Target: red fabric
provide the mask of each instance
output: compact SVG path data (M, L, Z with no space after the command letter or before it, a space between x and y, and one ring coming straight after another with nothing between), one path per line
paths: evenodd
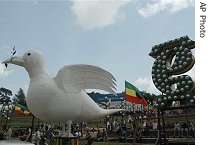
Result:
M126 101L127 101L138 104L142 104L146 106L147 105L148 105L147 101L143 98L139 98L132 96L126 94Z

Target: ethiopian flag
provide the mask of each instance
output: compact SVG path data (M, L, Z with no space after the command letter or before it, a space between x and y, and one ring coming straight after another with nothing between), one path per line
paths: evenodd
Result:
M15 106L15 113L17 114L21 114L27 116L31 113L30 112L28 108L20 104L16 103Z
M145 100L142 94L143 93L139 91L136 87L129 83L130 82L125 81L125 89L126 101L134 103L141 104L146 105L144 106L148 105L147 101Z

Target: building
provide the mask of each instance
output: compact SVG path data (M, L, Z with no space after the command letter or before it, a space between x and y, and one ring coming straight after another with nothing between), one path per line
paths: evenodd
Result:
M137 104L131 103L125 100L125 95L124 91L123 93L118 93L117 96L115 96L112 94L103 94L92 92L87 94L97 103L103 108L121 108L126 110L127 111L133 111L137 110L139 111L143 110L143 105L141 104Z

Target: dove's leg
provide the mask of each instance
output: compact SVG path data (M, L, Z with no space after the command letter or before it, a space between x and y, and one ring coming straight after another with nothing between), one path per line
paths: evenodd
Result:
M71 127L72 121L70 119L67 123L67 133L68 137L73 137L73 135L71 133Z
M62 132L61 136L65 136L66 132L65 125L63 122L62 127Z

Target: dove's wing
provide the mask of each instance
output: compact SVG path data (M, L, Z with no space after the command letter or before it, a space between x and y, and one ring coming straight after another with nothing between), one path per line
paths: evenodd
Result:
M78 64L80 65L68 65L63 67L58 73L54 79L59 88L61 88L68 92L78 92L85 89L98 89L106 91L116 95L115 91L113 90L116 90L115 85L116 87L115 79L113 75L107 71L99 67L90 65Z

